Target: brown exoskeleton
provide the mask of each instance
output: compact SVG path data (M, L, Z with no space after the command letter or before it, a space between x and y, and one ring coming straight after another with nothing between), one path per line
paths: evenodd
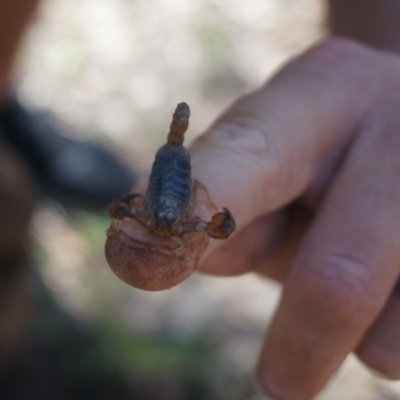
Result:
M143 200L143 207L138 206L137 201L142 195L134 193L128 194L116 199L110 204L109 213L112 218L117 220L134 219L144 226L148 231L158 235L171 237L181 245L185 245L178 237L184 234L192 232L207 233L211 238L226 239L235 229L235 221L228 209L224 208L222 212L215 213L210 222L206 222L197 217L192 215L195 205L196 189L205 189L201 183L191 178L190 154L183 145L184 135L188 127L190 112L189 106L185 103L180 103L175 110L167 139L167 143L158 150L153 164L148 188Z

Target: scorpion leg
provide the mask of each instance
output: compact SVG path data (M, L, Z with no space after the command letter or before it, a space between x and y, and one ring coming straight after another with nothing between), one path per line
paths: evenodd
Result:
M185 248L187 248L187 244L184 240L179 237L182 233L186 233L195 230L194 228L193 230L194 224L193 226L192 221L188 221L184 223L175 224L171 226L171 231L170 229L171 235L171 239L178 243L180 247ZM187 229L185 232L185 228Z
M182 239L176 236L171 236L171 239L175 241L181 248L186 248L188 247L186 242Z
M207 198L210 203L212 203L212 201L209 194L207 189L203 183L196 179L193 179L192 188L192 199L196 200L198 190L199 190L203 191ZM192 208L194 208L195 204L192 204Z
M227 208L223 208L224 211L214 214L210 222L201 221L198 217L184 222L179 225L179 231L177 234L193 232L194 231L201 233L206 231L209 236L213 238L222 239L228 238L235 229L236 225L234 218ZM193 181L192 194L193 198L196 199L198 190L202 190L205 194L210 202L211 204L212 201L205 185L195 178ZM194 208L195 204L191 207Z
M135 205L135 200L143 195L132 193L131 194L127 194L113 200L108 208L108 211L112 219L136 218L135 217L131 210Z
M210 222L201 221L198 217L184 222L180 225L180 229L179 234L187 233L196 231L200 233L206 232L210 237L218 239L225 239L229 237L231 233L235 230L236 226L235 220L229 210L225 208L223 208L224 211L214 214Z
M183 222L172 227L171 232L171 238L175 238L180 235L183 234L193 232L197 232L201 233L205 231L206 229L207 223L202 221L199 218L195 217L197 218L190 219Z
M109 214L113 219L117 220L116 226L115 226L118 231L123 220L130 219L135 219L143 225L149 229L152 225L152 221L144 211L139 208L135 206L136 199L143 196L141 194L134 193L130 194L124 195L119 198L112 201L108 209Z

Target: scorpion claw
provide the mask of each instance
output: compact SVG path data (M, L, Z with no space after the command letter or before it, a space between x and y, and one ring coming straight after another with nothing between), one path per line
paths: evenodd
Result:
M134 209L135 199L143 195L135 193L132 193L121 196L120 198L112 200L111 204L108 208L108 211L111 217L115 219L122 219L126 217L129 218L136 218L136 213Z
M218 239L225 239L229 237L231 233L233 233L236 227L235 220L230 212L227 208L223 208L224 211L214 214L210 223L207 224L206 231L210 237Z
M126 203L128 207L128 209L131 209L135 204L135 200L140 197L142 197L142 195L137 193L131 193L123 195L118 199L123 203Z

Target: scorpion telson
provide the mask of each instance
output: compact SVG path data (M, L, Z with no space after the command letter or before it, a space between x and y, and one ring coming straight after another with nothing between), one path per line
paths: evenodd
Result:
M148 189L143 199L141 195L136 193L128 194L112 201L109 207L109 214L115 220L135 219L150 232L163 236L174 238L179 242L178 236L191 232L206 233L212 238L227 239L235 229L235 220L227 208L213 215L210 222L203 221L192 213L195 207L196 191L200 189L205 190L204 186L199 181L191 179L191 168L189 151L183 146L184 134L188 127L190 112L189 106L185 103L180 103L175 110L167 139L167 143L158 150L152 168ZM140 207L138 204L138 200L143 200Z

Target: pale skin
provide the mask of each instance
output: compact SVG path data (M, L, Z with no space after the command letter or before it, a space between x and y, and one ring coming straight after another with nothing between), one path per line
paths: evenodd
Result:
M393 54L380 52L349 40L329 39L317 45L285 66L271 81L257 91L238 100L191 148L193 176L204 183L217 205L224 204L232 211L237 223L237 234L224 242L212 240L199 269L205 273L226 276L255 272L283 283L283 295L265 337L257 369L257 375L266 392L278 400L309 400L320 391L348 355L353 352L369 367L390 379L400 379L400 296L393 293L400 271L400 187L397 183L400 175L400 95L400 58Z
M275 398L285 400L309 399L316 394L339 367L349 353L354 352L370 367L394 379L400 378L400 298L392 292L400 270L400 186L396 183L400 173L400 123L398 117L400 106L400 60L395 56L378 52L349 41L335 39L327 41L315 47L289 64L268 84L257 92L239 100L193 148L193 169L214 196L230 208L237 221L238 234L225 243L214 243L200 269L208 273L231 275L254 271L284 282L282 298L266 336L257 371L263 386ZM211 175L211 169L222 172Z
M330 40L315 47L289 64L268 84L257 92L239 100L193 148L193 167L197 176L236 216L239 234L226 243L215 243L200 268L205 272L226 275L255 271L284 282L283 295L265 339L257 370L261 383L274 398L285 400L309 399L317 393L338 368L349 353L355 352L365 364L392 379L400 379L400 298L392 291L399 277L400 255L400 190L397 182L399 175L400 124L399 120L400 60L397 56L376 51L348 41ZM219 176L211 173L211 169L222 171ZM287 207L294 200L297 204Z
M239 100L192 148L195 175L235 214L239 233L225 243L214 243L200 269L208 273L231 275L254 271L283 282L283 295L265 338L257 369L261 384L272 397L279 400L308 400L319 392L349 353L353 352L369 367L390 379L400 379L400 296L393 291L400 273L400 184L400 121L400 59L396 54L400 50L399 5L391 1L332 1L331 27L333 31L394 53L385 53L348 41L332 39L316 46L284 67L280 73L259 91ZM350 23L355 14L364 21L356 30ZM342 12L349 7L353 7L351 15ZM369 27L375 18L375 34ZM211 175L211 169L225 172Z
M256 92L237 101L191 149L194 178L205 184L215 202L230 209L237 222L237 234L225 242L212 241L200 269L207 273L226 275L256 272L283 282L283 295L265 338L256 372L265 390L278 400L308 400L318 393L349 353L355 352L366 365L392 379L400 379L400 297L392 292L400 273L400 118L400 59L396 54L400 50L399 27L400 13L396 1L331 0L331 29L334 34L346 36L375 47L375 50L350 41L332 39L316 46L285 66L279 74ZM3 73L0 84L7 81Z

